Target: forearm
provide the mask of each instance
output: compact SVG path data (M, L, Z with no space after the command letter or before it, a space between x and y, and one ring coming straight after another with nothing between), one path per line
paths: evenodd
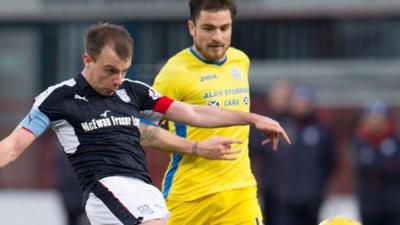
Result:
M8 136L7 138L6 138L0 142L0 168L2 168L9 164L9 163L15 159L15 154L14 147L9 143L11 143Z
M15 160L20 154L21 150L19 150L17 143L14 139L14 135L10 135L0 142L0 168L2 168L6 166L11 162Z
M257 114L239 111L229 110L218 108L200 105L194 105L193 108L195 112L195 119L191 120L191 124L189 124L193 126L210 127L222 127L238 125L254 125L255 122L258 116Z
M240 125L253 125L260 119L259 115L252 113L223 109L209 106L205 105L192 105L177 101L174 101L164 116L164 118L177 122L187 124L196 127L203 127L207 128L222 127Z
M290 140L283 128L282 128L278 122L267 117L252 113L221 109L208 106L190 105L178 101L174 101L165 114L163 118L197 127L203 127L207 128L220 127L243 125L253 125L265 135L265 138L261 144L272 142L274 151L276 150L281 136L286 142L290 144Z
M7 166L10 163L16 160L27 148L35 139L36 137L31 133L19 127L17 127L11 134L0 142L0 168Z
M158 127L145 125L140 125L141 140L141 144L145 147L153 148L164 151L180 153L181 154L191 154L191 150L192 148L193 142L192 142L169 132L168 131Z

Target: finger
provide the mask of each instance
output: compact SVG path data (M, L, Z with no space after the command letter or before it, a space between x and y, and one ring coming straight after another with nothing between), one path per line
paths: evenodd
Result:
M273 127L275 128L270 128L269 131L270 133L268 134L274 133L271 135L277 135L277 134L281 136L282 136L282 137L286 143L291 144L291 142L287 134L283 128L281 127L275 127L277 128ZM269 133L265 131L264 133L267 134Z
M238 158L235 156L229 155L225 155L223 156L219 159L226 160L235 160Z
M230 150L227 150L220 152L225 155L233 154L237 154L241 152L241 150L239 149L234 149Z
M277 151L279 142L279 136L274 136L276 137L273 137L272 141L273 147L273 151Z
M286 143L291 144L291 142L287 134L283 128L282 128L278 122L272 120L272 122L271 122L267 125L264 124L257 128L261 131L267 136L273 134L271 135L275 135L277 134L283 138Z
M262 141L262 145L265 145L271 142L271 139L269 138L267 139L266 139Z
M291 144L291 142L288 136L282 127L281 130L280 134L283 138L287 144Z

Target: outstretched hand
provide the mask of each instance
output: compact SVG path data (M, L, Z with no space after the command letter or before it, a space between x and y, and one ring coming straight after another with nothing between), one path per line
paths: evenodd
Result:
M276 121L267 117L261 116L257 116L257 120L254 124L256 128L260 131L261 131L265 138L262 142L263 146L264 145L268 143L272 143L272 148L275 152L278 148L278 144L281 137L287 144L291 144L290 140L284 129L280 126L279 122Z
M225 160L236 160L237 158L235 155L241 151L238 149L233 149L231 148L232 144L238 144L242 142L237 140L221 137L213 137L204 141L198 142L196 153L196 155L206 158L210 159Z

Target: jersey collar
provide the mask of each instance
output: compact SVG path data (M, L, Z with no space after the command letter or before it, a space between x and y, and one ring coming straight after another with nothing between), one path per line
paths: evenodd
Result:
M81 73L79 73L79 74L74 77L74 78L76 82L78 87L83 90L84 89L91 86L89 84L87 81Z
M90 95L96 95L100 96L92 87L81 73L78 74L78 75L74 77L75 80L77 84L77 87L81 90Z
M195 51L193 47L190 47L189 49L193 56L194 56L199 60L206 64L210 64L220 66L224 64L227 60L227 56L225 55L224 59L220 61L213 61L205 60L200 54Z

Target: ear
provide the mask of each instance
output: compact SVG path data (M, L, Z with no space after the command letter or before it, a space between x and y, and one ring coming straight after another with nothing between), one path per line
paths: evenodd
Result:
M192 20L188 20L188 28L191 35L194 36L195 32L195 24Z
M91 56L89 54L85 53L84 52L83 58L83 62L85 66L88 66L91 62L92 64L93 60Z

